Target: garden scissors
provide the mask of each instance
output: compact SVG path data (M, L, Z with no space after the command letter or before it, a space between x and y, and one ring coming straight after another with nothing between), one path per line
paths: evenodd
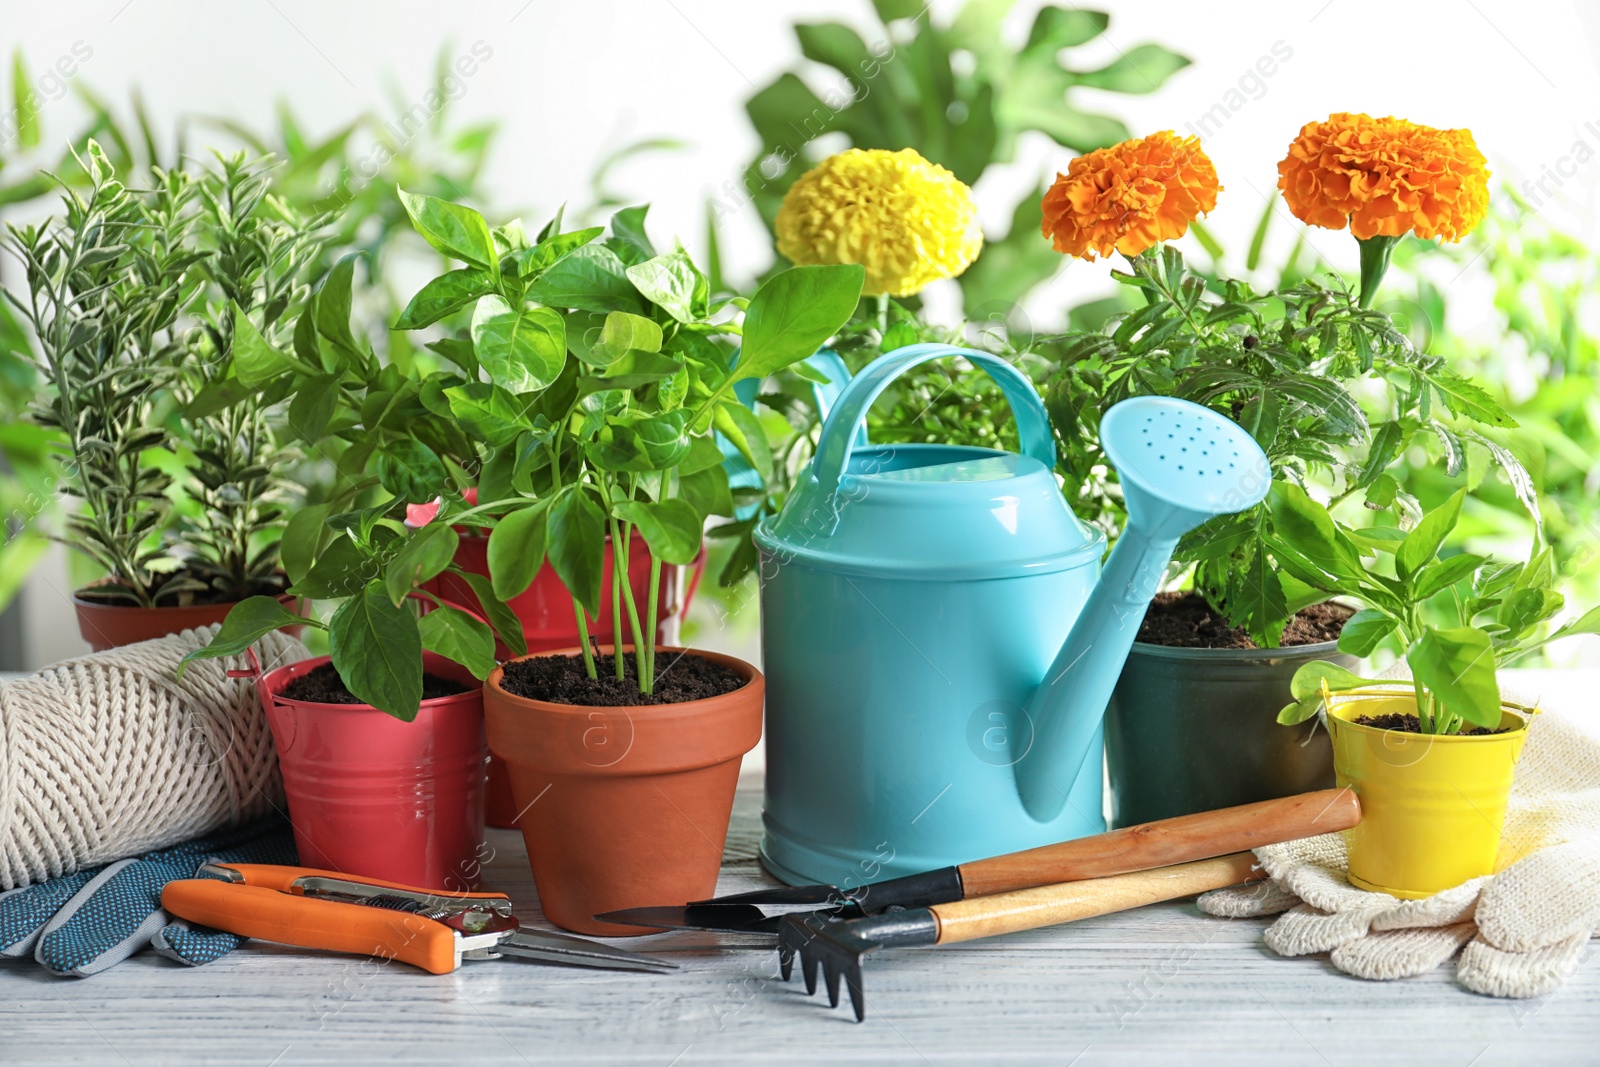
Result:
M206 865L199 870L202 877L168 882L162 894L162 906L173 916L242 936L289 945L401 960L435 974L453 973L464 961L516 957L547 963L657 972L677 968L676 964L579 938L522 927L512 912L510 899L502 894L431 891L364 877L298 867L239 863Z

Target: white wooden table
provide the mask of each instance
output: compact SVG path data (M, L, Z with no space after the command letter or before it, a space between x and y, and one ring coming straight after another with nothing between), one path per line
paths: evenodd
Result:
M1562 991L1523 1003L1478 997L1455 986L1449 968L1399 983L1369 983L1341 975L1324 958L1280 959L1260 945L1264 922L1210 919L1183 902L1052 929L932 950L885 950L866 962L867 1021L856 1025L846 1006L829 1011L824 996L806 997L800 981L778 982L772 942L745 936L675 933L618 942L680 962L682 971L663 976L542 966L510 960L469 964L452 976L432 977L405 966L253 943L204 969L187 969L152 956L136 957L90 980L55 980L28 963L0 963L0 1065L231 1063L259 1064L458 1063L524 1064L905 1063L1173 1064L1487 1067L1492 1064L1600 1064L1600 969L1592 951ZM755 862L759 830L759 766L741 785L719 890L729 892L772 883ZM531 880L518 835L493 830L486 884L510 894L525 915L538 915ZM1537 679L1571 693L1600 693L1600 671Z

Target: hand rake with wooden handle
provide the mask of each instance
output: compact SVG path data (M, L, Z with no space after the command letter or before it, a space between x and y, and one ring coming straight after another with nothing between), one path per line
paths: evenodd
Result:
M847 986L857 1021L865 1019L861 958L881 947L931 946L1044 927L1176 899L1263 878L1266 873L1253 869L1253 853L1240 853L1133 873L1020 890L853 919L832 918L820 912L785 916L779 928L780 970L785 981L791 977L795 956L799 956L808 995L815 993L818 966L823 972L831 1006L838 1006L841 977Z

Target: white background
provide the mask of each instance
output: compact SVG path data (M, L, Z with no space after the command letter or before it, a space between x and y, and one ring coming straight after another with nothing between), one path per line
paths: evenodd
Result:
M457 105L461 118L495 118L503 126L487 181L494 206L536 218L568 200L582 208L596 162L626 143L646 137L680 138L688 148L638 159L617 171L611 185L652 206L652 229L658 242L679 235L696 255L702 253L705 200L740 174L757 146L742 103L783 69L798 69L823 88L826 76L802 63L789 25L797 20L851 22L871 41L880 33L865 0L509 0L503 2L401 3L253 0L225 4L159 0L40 3L0 2L0 51L22 50L36 74L77 47L93 51L73 77L115 103L137 85L162 130L183 116L226 115L258 127L271 125L277 102L286 100L313 131L326 132L366 110L387 118L422 98L441 47L462 55L480 40L492 50ZM1535 194L1545 216L1593 240L1600 178L1599 5L1533 0L1296 0L1224 4L1149 0L1090 4L1113 12L1109 34L1073 55L1074 66L1098 67L1140 42L1158 41L1196 60L1157 93L1139 98L1082 91L1076 104L1123 118L1137 135L1196 122L1280 41L1293 54L1205 144L1226 188L1210 224L1235 256L1246 244L1287 143L1304 123L1343 110L1393 114L1431 125L1471 128L1497 179L1518 186L1561 171ZM1069 154L1038 138L1025 141L1018 161L985 177L977 191L988 231L1002 233L1018 195L1067 162ZM726 221L725 252L730 279L749 278L771 259L764 230L749 209ZM1103 266L1075 264L1030 303L1035 323L1055 324L1066 306L1103 288ZM33 617L34 658L47 661L76 647L69 614ZM44 105L45 129L57 139L75 132L83 112L69 93ZM1331 264L1353 266L1355 246L1346 235L1313 230L1311 243ZM58 563L43 570L35 590L60 594L68 585ZM1038 4L1021 0L1009 27L1020 41ZM945 22L961 4L938 0L928 16Z

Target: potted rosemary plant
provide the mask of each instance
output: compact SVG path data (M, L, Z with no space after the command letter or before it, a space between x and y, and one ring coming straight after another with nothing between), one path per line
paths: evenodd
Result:
M253 595L282 595L286 584L277 568L276 535L282 525L286 455L267 416L275 400L262 354L268 338L292 330L321 221L301 218L267 194L271 160L236 157L202 173L152 171L149 190L135 190L116 175L98 144L90 140L80 162L91 180L81 191L62 184L64 214L39 226L10 227L6 244L25 266L27 294L6 293L32 327L44 391L32 415L55 434L67 490L84 504L67 522L67 540L101 566L108 576L75 593L81 632L98 649L219 622L233 604Z
M1483 434L1483 428L1516 425L1487 393L1414 345L1387 315L1370 307L1382 271L1364 269L1359 292L1333 277L1260 293L1240 280L1209 284L1163 242L1181 236L1199 213L1214 208L1219 190L1215 170L1195 139L1158 134L1078 157L1045 195L1043 229L1059 251L1086 259L1122 253L1129 268L1112 276L1137 290L1144 305L1098 330L1069 333L1053 345L1061 361L1046 390L1067 490L1084 518L1115 528L1121 501L1096 444L1099 415L1126 396L1148 393L1179 396L1223 411L1251 432L1268 456L1275 489L1265 505L1212 521L1185 538L1174 557L1189 578L1189 588L1162 594L1149 610L1106 716L1114 823L1124 825L1323 787L1332 781L1331 755L1326 738L1305 728L1301 737L1272 727L1273 714L1297 668L1318 656L1356 665L1335 643L1353 611L1301 580L1276 558L1273 502L1286 490L1315 484L1337 504L1371 515L1414 512L1415 505L1387 470L1406 449L1432 444L1450 475L1460 473L1468 446L1482 449L1514 473L1522 470L1508 451ZM1312 224L1386 233L1459 238L1482 217L1486 174L1467 134L1401 124L1377 132L1433 144L1458 165L1435 195L1441 210L1431 222L1375 191L1372 203L1332 202L1334 188L1361 186L1348 175L1387 159L1375 143L1371 160L1317 153L1312 145L1337 133L1313 124L1297 139L1280 171L1291 210ZM1388 248L1397 235L1364 240L1363 263L1373 242ZM1420 172L1407 179L1416 185L1436 179ZM1356 116L1335 116L1331 124L1356 123Z
M1362 657L1389 638L1402 650L1411 681L1362 678L1336 664L1318 660L1298 668L1291 687L1295 702L1282 709L1278 721L1292 725L1320 716L1332 737L1338 783L1354 789L1363 802L1361 826L1347 832L1350 881L1358 887L1408 899L1424 897L1493 871L1516 761L1522 749L1531 711L1502 700L1496 670L1566 635L1600 632L1600 607L1551 630L1547 625L1565 606L1554 586L1556 570L1552 549L1535 544L1527 562L1500 563L1465 551L1443 551L1468 495L1461 489L1426 514L1407 532L1389 526L1357 531L1340 526L1317 504L1293 492L1278 503L1278 558L1307 584L1358 599L1366 605L1344 628L1339 647Z

